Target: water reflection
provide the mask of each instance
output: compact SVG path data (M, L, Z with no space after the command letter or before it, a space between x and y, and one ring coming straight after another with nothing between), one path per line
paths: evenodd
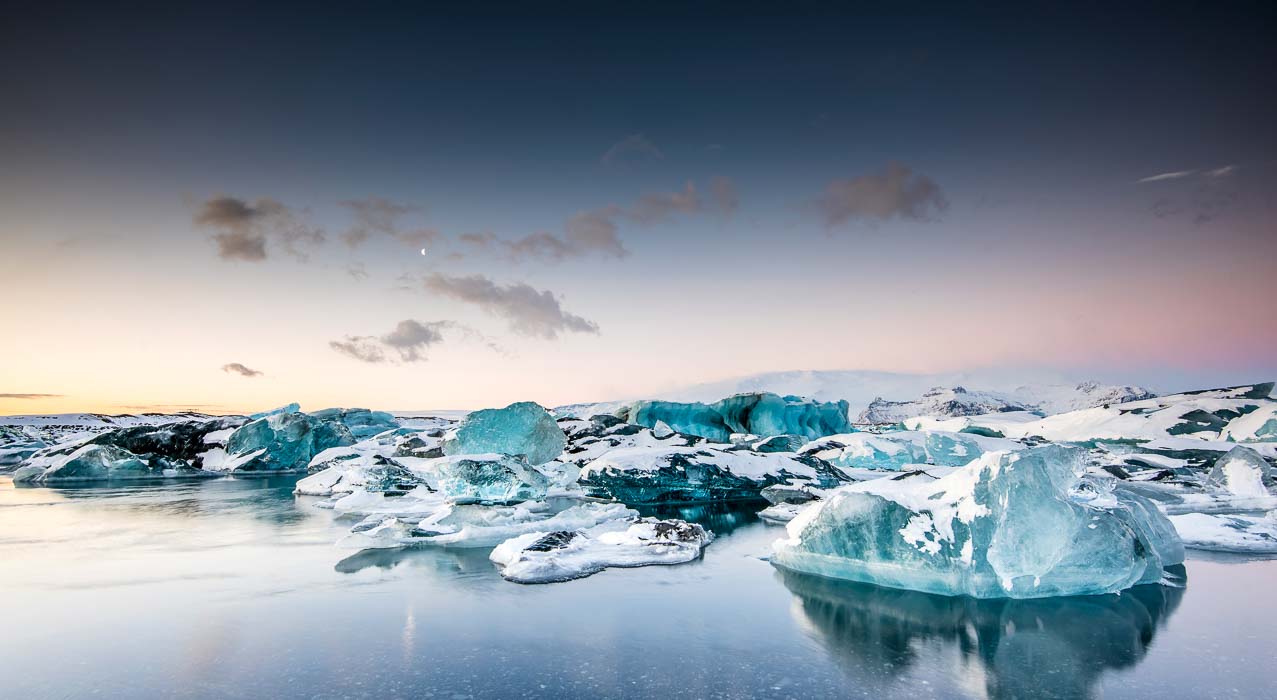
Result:
M760 521L756 513L769 505L765 500L749 501L713 502L687 505L641 505L631 506L644 517L675 518L699 524L714 532L718 536L724 536L741 527Z
M925 658L953 659L951 670L958 684L974 695L995 698L1043 697L1064 698L1092 698L1101 672L1134 666L1143 659L1154 637L1179 604L1185 590L1163 586L1140 586L1115 595L1027 600L983 600L946 597L828 579L779 570L777 574L795 597L794 617L828 652L833 661L858 683L886 688Z

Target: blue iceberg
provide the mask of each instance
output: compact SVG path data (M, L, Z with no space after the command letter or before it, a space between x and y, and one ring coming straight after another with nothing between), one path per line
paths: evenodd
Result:
M432 460L428 467L420 468L429 481L432 476L438 491L452 502L463 503L483 502L488 503L512 503L545 498L550 483L545 475L529 465L519 456L493 454L448 457Z
M391 413L360 408L327 408L308 414L313 418L323 421L336 421L345 426L356 440L362 440L379 434L386 431L399 428L400 424Z
M1052 445L1019 452L991 452L938 480L917 472L843 487L800 513L788 526L789 538L775 543L772 563L786 569L829 577L945 595L966 595L978 598L1025 598L1112 593L1140 584L1161 582L1164 568L1183 562L1183 546L1166 517L1144 497L1105 489L1105 482L1081 478L1085 450Z
M352 445L355 441L349 429L338 420L323 420L301 412L282 412L252 421L235 430L227 440L226 451L229 457L217 467L221 470L243 472L276 472L305 470L313 457L330 448Z
M738 394L711 404L662 401L639 401L623 410L624 417L631 423L654 429L662 422L677 432L701 437L716 442L729 442L733 434L748 434L764 437L795 435L811 440L829 435L854 431L848 419L848 405L846 401L823 403L795 396L779 396L769 392Z
M541 406L533 402L519 402L500 409L486 409L470 413L444 442L442 451L448 456L487 454L521 455L532 465L548 463L562 454L566 444L566 436L553 417Z

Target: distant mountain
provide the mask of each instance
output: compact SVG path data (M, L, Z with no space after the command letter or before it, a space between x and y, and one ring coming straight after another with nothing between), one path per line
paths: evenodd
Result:
M857 423L894 423L918 416L933 416L956 417L1016 411L1031 411L1050 415L1088 408L1151 398L1155 396L1151 391L1138 386L1110 386L1091 381L1073 385L1024 385L1010 392L986 391L972 391L960 386L950 388L935 387L925 392L920 399L908 401L893 401L878 397L858 416Z

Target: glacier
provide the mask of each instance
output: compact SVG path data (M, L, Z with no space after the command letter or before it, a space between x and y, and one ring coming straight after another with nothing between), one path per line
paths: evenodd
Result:
M940 478L911 474L841 487L788 523L788 538L776 542L771 560L776 566L800 572L946 595L967 595L978 598L1020 598L1111 593L1139 584L1161 582L1164 568L1183 562L1183 548L1172 526L1154 505L1139 496L1103 488L1103 483L1083 478L1081 449L1050 445L1017 452L990 452Z
M554 419L545 408L533 402L518 402L501 409L487 409L469 413L445 439L442 449L446 455L491 454L521 455L532 465L542 464L557 458L564 450L566 438Z

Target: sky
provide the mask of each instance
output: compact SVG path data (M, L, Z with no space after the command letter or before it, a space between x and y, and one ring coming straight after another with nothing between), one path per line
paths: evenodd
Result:
M496 406L523 399L555 404L642 396L727 377L791 369L864 369L930 373L1006 367L1047 368L1072 376L1179 389L1277 378L1277 14L1261 3L1074 4L1055 10L996 4L770 5L748 3L532 4L447 8L370 2L343 7L134 4L123 7L17 2L0 13L0 413L163 410L250 411L299 400L305 409L336 405L402 410Z

